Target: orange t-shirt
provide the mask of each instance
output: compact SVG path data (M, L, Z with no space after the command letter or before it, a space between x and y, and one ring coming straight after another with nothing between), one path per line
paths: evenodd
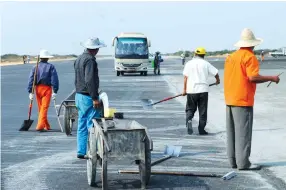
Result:
M256 84L249 81L249 76L255 76L259 75L259 63L256 57L251 49L247 48L240 48L240 49L228 56L226 59L224 67L224 91L225 101L226 105L239 106L254 106L254 99L256 88Z

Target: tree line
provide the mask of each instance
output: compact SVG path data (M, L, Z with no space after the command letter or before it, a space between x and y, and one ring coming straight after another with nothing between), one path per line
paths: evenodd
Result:
M223 55L232 53L237 50L230 50L224 49L226 50L212 51L207 51L207 56L210 56ZM254 50L254 54L256 55L260 55L262 52L263 50L266 55L267 53L277 51L277 49L257 49L259 50ZM165 55L168 55L179 56L184 52L182 51L178 51L174 53L169 53ZM192 51L185 51L186 58L187 57L189 57L194 55L194 52Z

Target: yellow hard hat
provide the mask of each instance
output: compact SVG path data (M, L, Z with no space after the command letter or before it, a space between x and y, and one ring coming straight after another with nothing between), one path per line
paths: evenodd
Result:
M201 47L199 47L195 50L195 54L201 55L205 55L206 53L206 52L205 48Z

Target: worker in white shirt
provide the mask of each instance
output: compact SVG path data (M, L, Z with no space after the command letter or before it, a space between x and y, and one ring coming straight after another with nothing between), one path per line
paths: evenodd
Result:
M30 56L28 54L26 58L26 63L29 64L30 62Z
M183 66L185 62L185 58L186 56L184 51L181 55L182 64Z
M219 84L220 82L219 74L217 69L207 61L204 58L206 51L204 48L200 47L195 50L195 54L194 58L186 63L183 73L184 77L184 83L183 96L187 95L186 112L186 125L188 134L192 134L193 132L192 124L192 120L198 107L199 113L199 123L198 130L200 135L205 135L209 134L205 131L205 127L207 122L208 94L209 89L208 78L210 74L216 78L216 84Z

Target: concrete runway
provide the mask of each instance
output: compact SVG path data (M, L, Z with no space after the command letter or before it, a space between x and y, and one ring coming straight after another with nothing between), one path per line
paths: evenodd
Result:
M56 114L52 103L49 112L50 122L53 132L39 133L34 130L37 120L37 107L34 103L32 117L35 121L29 132L19 132L18 130L27 116L29 100L26 89L28 76L32 65L18 65L1 67L2 100L1 105L1 160L1 188L6 189L20 189L24 190L41 189L68 189L72 190L87 189L101 189L100 177L98 173L98 188L88 187L86 173L86 161L76 159L76 130L70 138L60 132L56 118ZM181 75L181 68L171 66L180 64L180 60L166 60L162 66L162 76L154 76L150 70L147 77L130 75L117 77L113 69L113 60L98 60L100 76L100 88L108 94L111 106L124 113L126 118L135 120L148 127L149 131L154 142L154 150L152 154L152 159L160 158L165 145L179 145L183 146L180 158L173 158L153 168L157 170L203 172L222 174L232 171L227 162L224 142L211 132L209 136L187 135L185 125L185 118L184 107L177 101L173 100L158 105L155 110L144 110L139 100L143 98L149 98L155 101L174 95L164 77L164 69L168 68L169 72L165 76ZM286 185L267 170L263 170L256 172L238 172L238 176L226 182L219 178L184 177L172 176L152 176L148 189L218 189L222 190L239 189L283 189ZM117 174L117 169L134 169L138 167L133 163L122 161L110 163L108 167L108 181L110 189L140 189L139 175ZM54 63L59 74L60 82L60 88L57 98L58 105L74 88L74 74L72 62L58 62ZM219 60L212 63L217 67L223 66L223 62ZM284 67L283 62L279 67ZM269 67L265 62L265 68Z

